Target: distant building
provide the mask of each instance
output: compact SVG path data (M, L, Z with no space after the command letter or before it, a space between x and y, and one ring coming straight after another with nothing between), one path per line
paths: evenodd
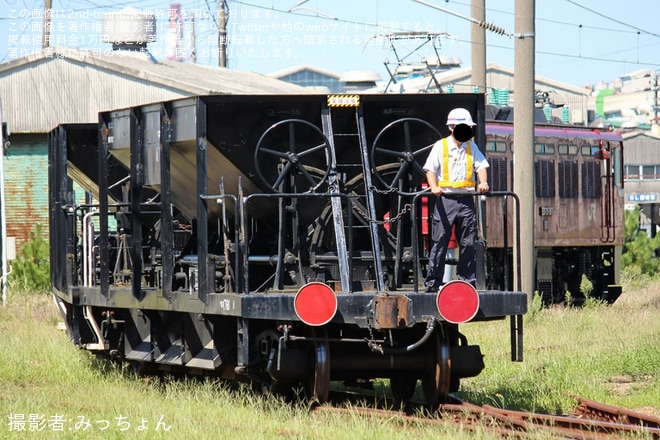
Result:
M660 202L660 137L647 131L635 130L637 131L624 132L623 136L625 144L625 165L624 176L627 186L625 191L635 193L654 194L654 198Z
M267 76L306 88L328 93L341 93L343 88L340 78L340 74L332 71L309 65L299 65L272 73Z
M370 70L362 70L348 71L341 74L332 71L309 65L301 65L271 73L269 76L284 81L314 90L320 93L354 93L368 89L372 89L381 81L381 77L376 71Z
M636 128L648 130L660 124L660 98L659 94L660 80L660 73L649 69L643 69L623 75L609 83L603 83L599 84L590 103L596 117L601 118L602 124L624 129L632 129Z
M631 208L638 204L653 226L650 235L655 236L656 225L660 225L660 136L654 134L649 131L635 130L637 131L624 132L624 174L625 184L624 188L627 205Z
M356 93L375 88L381 80L380 76L376 71L370 70L358 70L354 71L350 71L343 73L340 77L340 81L343 86L343 92L348 93Z

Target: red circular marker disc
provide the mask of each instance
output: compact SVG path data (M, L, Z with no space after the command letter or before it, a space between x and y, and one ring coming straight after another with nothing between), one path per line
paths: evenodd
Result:
M335 293L330 287L325 284L317 282L313 282L302 287L297 293L294 300L294 309L298 317L306 324L312 326L320 326L329 323L336 313L338 306L338 302Z
M456 324L466 322L472 319L477 313L479 309L479 296L475 288L470 284L464 281L458 280L454 280L442 286L437 296L437 305L440 315L448 322Z

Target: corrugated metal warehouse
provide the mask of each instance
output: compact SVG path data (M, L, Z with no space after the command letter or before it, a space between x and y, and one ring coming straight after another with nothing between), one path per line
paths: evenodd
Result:
M646 215L654 225L660 225L660 138L649 131L632 131L624 133L625 155L625 175L626 179L625 186L626 201L629 206L640 205ZM655 230L651 234L655 236Z
M7 237L16 237L17 248L29 237L29 232L40 224L45 235L48 230L48 202L47 198L48 172L48 133L60 123L98 123L98 112L189 96L211 94L293 94L310 93L307 89L256 73L170 61L155 61L148 52L108 51L95 53L66 48L49 48L37 55L0 64L0 96L2 100L2 114L10 132L11 145L5 156L5 169Z

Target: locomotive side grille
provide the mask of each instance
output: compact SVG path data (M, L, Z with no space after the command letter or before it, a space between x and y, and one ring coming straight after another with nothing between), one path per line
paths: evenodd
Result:
M550 160L539 160L535 162L535 189L536 197L549 198L555 197L555 176L554 161Z
M507 191L507 162L506 158L490 158L489 161L491 171L488 175L490 181L489 184L490 188L494 191Z
M550 280L537 280L537 291L541 296L543 303L547 304L551 304L553 301L553 291L554 287L553 282L550 278Z
M561 161L558 163L559 185L559 198L578 198L578 164L574 161Z
M584 162L582 165L582 198L600 198L600 164L597 162Z

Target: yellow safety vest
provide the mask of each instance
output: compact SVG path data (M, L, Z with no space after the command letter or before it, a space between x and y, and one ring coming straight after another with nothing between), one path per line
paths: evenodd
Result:
M466 175L469 180L459 181L449 181L450 173L449 149L448 145L447 138L442 138L443 147L442 149L443 153L442 160L443 180L438 180L438 186L448 188L463 188L473 186L475 185L473 169L473 157L471 151L472 146L470 141L467 141L466 154L466 159L465 163L466 167Z

